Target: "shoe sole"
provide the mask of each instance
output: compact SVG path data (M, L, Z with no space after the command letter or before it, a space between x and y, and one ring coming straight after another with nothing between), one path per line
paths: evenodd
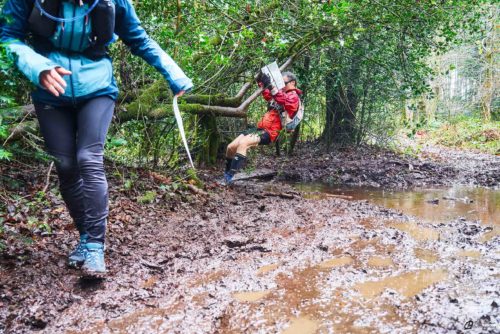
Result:
M82 272L82 278L91 280L94 279L102 279L106 278L107 274L107 272L101 272L91 271L83 269Z
M68 267L72 268L77 269L81 268L84 263L84 261L68 261L68 264L67 262Z

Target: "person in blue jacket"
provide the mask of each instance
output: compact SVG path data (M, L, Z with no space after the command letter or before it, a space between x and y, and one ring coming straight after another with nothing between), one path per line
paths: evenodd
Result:
M80 241L68 257L69 265L82 268L85 277L101 277L105 275L104 249L106 225L108 214L108 187L103 164L104 143L113 114L118 91L112 68L112 63L105 48L118 37L128 46L133 54L139 56L159 71L167 81L174 94L180 96L193 87L192 82L176 64L143 29L130 0L7 0L2 11L2 21L0 25L0 43L15 60L17 67L36 87L31 95L47 150L54 158L60 183L60 190L72 218L80 234ZM30 46L26 43L28 35L31 41Z

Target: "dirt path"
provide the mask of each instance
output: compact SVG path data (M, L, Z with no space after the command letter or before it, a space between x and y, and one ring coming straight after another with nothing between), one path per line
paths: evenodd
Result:
M65 268L65 256L74 244L75 235L58 198L54 196L43 204L56 232L49 236L35 236L35 243L28 247L17 239L9 239L8 247L0 258L0 333L20 333L34 331L46 333L266 333L389 332L393 333L461 331L472 322L471 333L494 333L500 327L498 281L500 275L499 226L456 218L443 223L429 222L363 201L351 201L326 195L312 197L278 181L263 182L244 181L231 188L222 188L214 183L214 171L204 171L202 177L205 182L205 193L175 190L157 175L141 174L133 189L126 190L119 178L112 177L111 206L107 258L110 272L108 280L98 284L80 280L78 271ZM313 160L278 160L282 178L326 180L329 176L348 184L368 184L375 182L382 186L426 184L451 184L459 174L456 169L438 160L418 160L366 149L322 155ZM475 176L474 183L498 182L497 165L488 163L499 157L485 158L485 170ZM25 191L30 192L44 184L44 171L39 169ZM146 204L143 195L151 190L152 203ZM271 166L271 159L259 159L260 166ZM415 169L425 177L416 177ZM20 215L14 209L9 216ZM292 163L295 169L283 168Z

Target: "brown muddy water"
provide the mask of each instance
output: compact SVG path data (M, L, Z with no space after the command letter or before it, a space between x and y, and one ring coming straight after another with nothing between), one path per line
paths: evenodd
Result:
M408 191L388 191L358 188L334 187L322 184L300 184L295 186L308 200L316 201L318 208L328 199L365 200L380 207L402 211L401 218L370 217L341 222L335 228L337 242L332 242L333 236L323 236L328 227L323 226L317 229L314 240L323 239L318 248L325 250L323 256L313 256L304 243L304 252L273 260L269 258L264 260L266 264L256 270L256 282L273 276L274 281L263 290L256 289L235 293L223 322L223 333L423 333L438 333L459 332L465 329L473 333L499 332L500 328L500 314L498 310L499 244L490 242L497 236L500 222L500 191L481 188L455 188ZM469 226L483 226L476 231ZM462 234L475 236L463 239Z
M305 196L311 198L325 197L329 196L355 200L367 200L371 203L403 212L408 215L415 216L429 222L443 222L458 218L464 218L468 220L477 220L484 224L500 225L500 191L481 187L472 187L458 186L442 189L387 190L358 187L342 187L319 183L315 184L308 183L304 184L295 184L296 188L306 193Z

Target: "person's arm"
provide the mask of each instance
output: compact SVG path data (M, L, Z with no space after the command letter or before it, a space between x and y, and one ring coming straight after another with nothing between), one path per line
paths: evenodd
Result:
M47 71L52 72L52 70L60 66L47 58L39 54L25 44L25 40L27 32L28 20L32 8L30 8L27 1L8 0L2 10L2 16L0 19L0 45L5 48L9 56L14 59L18 68L33 84L45 88L43 82L40 81L42 72Z
M269 89L265 89L262 91L262 95L265 100L269 102L270 101L274 98L273 97L270 90Z
M168 82L171 89L176 95L184 91L189 91L193 86L192 81L186 76L182 70L168 54L160 48L160 46L153 40L149 36L142 27L134 8L129 0L117 0L116 13L116 19L115 32L124 42L130 49L133 54L141 57L149 64L157 69L164 77Z
M299 97L297 93L293 91L289 92L284 92L283 90L279 90L274 96L273 94L273 98L278 104L282 105L287 112L290 117L298 110L299 104Z

